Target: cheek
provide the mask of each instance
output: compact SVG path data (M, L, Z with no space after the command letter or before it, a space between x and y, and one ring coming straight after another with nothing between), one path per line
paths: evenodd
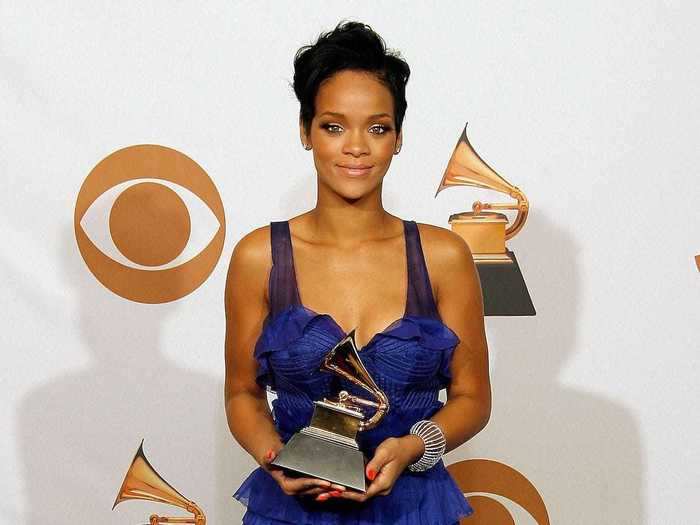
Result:
M321 161L328 161L337 157L342 150L342 143L340 139L321 136L318 136L313 138L314 154L317 159Z
M381 144L377 145L375 152L376 158L381 162L386 163L390 163L393 158L394 150L394 141L390 140L384 140Z
M332 171L339 154L337 150L329 146L325 143L321 145L314 144L313 153L313 161L318 173L329 173Z

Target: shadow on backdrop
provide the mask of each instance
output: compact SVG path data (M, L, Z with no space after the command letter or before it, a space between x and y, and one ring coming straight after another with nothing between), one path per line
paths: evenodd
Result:
M71 228L65 230L63 250L57 257L64 279L77 299L77 330L89 354L88 366L55 378L36 388L22 399L18 416L20 453L26 486L27 525L92 523L117 524L146 522L150 512L165 515L187 515L182 509L152 502L130 501L111 509L125 473L141 439L145 438L144 451L156 470L175 488L202 507L211 523L225 522L231 514L230 492L240 471L248 470L241 460L241 451L230 436L223 408L223 375L215 377L182 367L165 356L161 336L164 323L180 305L176 302L152 305L135 303L118 297L97 282L80 257ZM223 358L223 337L220 345L210 350ZM223 316L223 300L211 314ZM227 463L226 476L222 478L217 466ZM178 355L187 356L188 348L179 348ZM63 352L59 346L53 352Z
M510 465L526 476L537 487L547 506L551 522L572 525L595 524L638 525L645 524L643 452L637 424L631 412L618 401L564 383L561 377L577 346L581 298L585 291L581 289L580 249L570 234L562 230L536 208L529 217L527 226L510 248L516 252L537 312L537 317L487 318L489 345L492 361L493 410L491 419L485 430L465 446L467 457L487 457ZM616 352L612 344L605 352Z

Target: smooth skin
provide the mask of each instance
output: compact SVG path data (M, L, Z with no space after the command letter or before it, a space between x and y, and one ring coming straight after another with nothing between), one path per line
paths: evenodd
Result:
M308 135L300 121L300 141L311 146L317 174L317 203L313 209L289 220L295 268L301 303L315 312L329 313L347 334L353 327L360 350L378 333L403 315L406 297L406 261L402 220L384 210L382 203L382 182L403 138L395 132L393 100L390 90L368 72L343 70L326 80L317 91L315 113ZM255 381L256 367L253 351L269 309L268 277L272 264L270 249L270 228L268 224L245 235L235 247L230 261L225 292L226 329L225 346L225 408L230 430L237 442L277 481L285 494L314 497L321 502L333 496L362 502L376 496L389 494L402 471L424 453L423 440L413 435L388 438L380 444L365 468L370 483L366 494L315 478L290 478L270 463L283 445L270 413L266 393ZM431 419L444 431L447 452L457 447L481 431L490 419L491 391L481 289L470 249L461 237L448 229L420 223L419 232L433 290L441 318L460 338L451 363L452 376L445 405ZM370 173L353 178L342 166L371 165Z

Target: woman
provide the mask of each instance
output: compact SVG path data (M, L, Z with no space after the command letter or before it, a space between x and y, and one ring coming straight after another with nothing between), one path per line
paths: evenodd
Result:
M225 401L229 427L235 439L260 464L233 495L248 507L242 523L261 524L452 524L473 511L446 470L440 456L476 435L489 421L491 397L481 291L471 253L462 238L447 229L397 218L382 208L382 182L393 158L401 149L406 84L411 70L399 56L386 50L383 40L367 25L347 21L319 37L315 45L302 47L295 57L294 89L301 106L299 128L302 145L312 152L317 174L317 203L313 209L287 221L273 222L244 236L235 248L230 263L225 296L227 324ZM310 422L314 401L337 393L338 379L318 369L322 359L353 327L363 364L388 396L391 408L376 428L360 433L357 441L368 459L366 494L318 479L289 477L270 463L289 438ZM265 388L275 389L278 397L273 403L274 420L268 408ZM444 405L437 399L440 388L447 388L448 400Z

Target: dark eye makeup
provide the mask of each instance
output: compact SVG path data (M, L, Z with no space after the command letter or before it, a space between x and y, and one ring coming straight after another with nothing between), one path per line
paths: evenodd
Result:
M379 130L372 133L382 135L392 130L392 127L384 124L375 124L368 129L374 129ZM319 126L332 134L335 134L339 132L340 125L331 123L323 123Z

